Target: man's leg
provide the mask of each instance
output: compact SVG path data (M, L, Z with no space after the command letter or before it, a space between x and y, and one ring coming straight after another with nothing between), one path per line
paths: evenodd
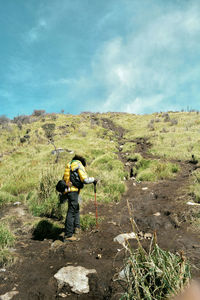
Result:
M78 193L76 192L70 192L72 193L68 193L68 210L65 223L65 235L66 237L70 237L72 236L74 232L74 228L78 218L77 216L79 213L78 195Z

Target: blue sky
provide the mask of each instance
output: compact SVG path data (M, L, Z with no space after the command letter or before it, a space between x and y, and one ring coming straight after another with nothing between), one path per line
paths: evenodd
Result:
M61 112L77 114L83 111L101 112L118 111L140 114L160 111L189 109L200 109L200 0L194 0L26 0L0 0L1 7L0 12L0 115L5 115L11 118L15 116L31 114L35 109L43 109L47 112Z

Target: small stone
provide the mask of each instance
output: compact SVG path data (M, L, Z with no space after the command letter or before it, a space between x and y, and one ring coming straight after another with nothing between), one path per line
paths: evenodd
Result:
M114 242L118 242L120 244L124 247L126 248L126 241L129 239L136 239L136 234L133 232L129 233L120 234L114 238Z
M160 212L157 212L152 215L156 216L160 216L161 215Z
M7 294L1 295L0 296L0 300L10 300L16 295L20 293L17 291L12 290L12 291L5 293Z
M7 269L4 268L0 269L0 272L6 272L6 270Z
M107 223L112 224L116 226L117 224L117 223L113 221L110 221Z
M187 205L196 206L200 206L200 203L196 203L192 202L188 201L190 202L187 202Z
M137 183L133 182L133 186L136 186L136 184Z
M13 204L14 205L17 206L15 205L20 205L22 203L18 201Z
M143 187L142 190L147 190L149 188L147 187Z
M102 255L101 254L97 254L96 259L101 259L102 257Z
M150 239L154 236L150 233L145 233L144 236L145 239Z
M140 238L143 238L144 236L143 232L141 230L138 234L139 239Z
M51 250L56 250L62 246L63 246L63 242L59 240L54 241L51 245Z
M58 296L64 298L68 296L69 295L67 295L63 293L59 293L58 295L60 295Z

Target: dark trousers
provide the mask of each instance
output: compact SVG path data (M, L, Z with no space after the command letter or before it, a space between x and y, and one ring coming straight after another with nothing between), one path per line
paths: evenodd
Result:
M78 192L71 192L67 194L68 198L68 209L66 218L65 223L65 234L67 237L71 237L74 234L75 228L80 228L80 216L79 209L78 196Z

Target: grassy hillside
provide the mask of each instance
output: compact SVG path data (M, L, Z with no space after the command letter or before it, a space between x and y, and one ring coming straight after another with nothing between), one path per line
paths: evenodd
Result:
M77 153L87 158L87 171L89 176L93 176L100 179L98 186L98 201L103 202L120 201L121 194L125 192L126 187L125 179L129 177L124 165L119 159L118 155L120 146L121 153L134 162L133 174L138 181L155 181L175 176L179 169L178 160L198 160L200 141L199 134L200 116L198 112L170 112L168 113L157 113L150 115L138 115L123 113L112 113L100 114L84 113L76 116L68 114L47 114L16 117L13 122L0 117L0 208L19 201L24 204L32 215L42 218L47 217L61 218L66 212L66 206L60 206L55 186L58 180L62 178L66 164ZM200 202L200 174L197 170L191 177L191 186L188 191L196 201ZM7 246L13 245L14 239L13 234L9 230L9 220L5 220L2 229L5 235L9 237L6 242L0 243L2 258L0 262L4 261ZM109 119L116 126L124 128L124 134L121 141L123 145L119 144L118 137L115 131L104 127L102 119ZM137 138L142 138L150 144L148 150L149 158L144 158L137 151ZM82 192L83 204L93 198L93 185L88 185ZM82 223L86 227L94 221L92 216L82 216Z

